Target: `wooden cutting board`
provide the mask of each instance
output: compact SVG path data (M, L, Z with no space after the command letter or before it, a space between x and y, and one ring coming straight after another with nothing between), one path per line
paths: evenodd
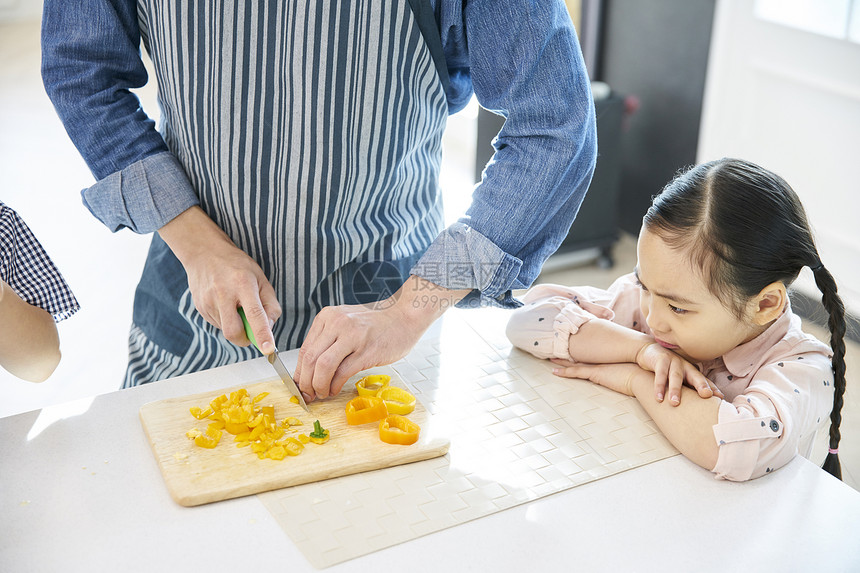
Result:
M431 417L422 404L417 400L415 410L407 417L422 428L418 442L408 446L386 444L378 438L378 422L353 427L346 423L345 404L357 395L354 384L360 377L370 373L391 375L391 384L408 389L392 368L377 368L361 373L349 380L337 397L309 403L309 413L290 401L290 393L274 375L272 381L232 387L221 390L152 402L140 407L140 418L171 496L180 505L193 506L346 475L389 467L444 455L448 450L450 441L433 432ZM318 419L324 428L330 431L331 440L321 445L309 443L300 455L281 460L261 459L247 447L237 448L232 435L225 431L216 449L206 449L197 446L184 434L193 427L205 431L208 421L195 419L188 410L194 405L205 409L214 397L244 387L253 396L265 391L270 393L260 404L274 404L276 419L294 416L304 423L293 436L313 431L313 422Z

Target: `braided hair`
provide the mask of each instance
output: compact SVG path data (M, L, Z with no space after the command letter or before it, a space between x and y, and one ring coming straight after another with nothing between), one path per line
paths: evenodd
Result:
M789 288L805 265L812 269L816 284L822 294L822 303L829 316L830 346L833 352L831 361L834 377L834 397L831 415L829 452L823 468L841 480L838 450L845 381L845 310L834 279L821 262L803 206L789 184L776 174L747 161L725 158L696 166L676 176L654 200L643 220L644 227L659 234L669 246L688 248L692 259L701 268L710 292L738 317L742 317L747 302L769 284L780 281Z

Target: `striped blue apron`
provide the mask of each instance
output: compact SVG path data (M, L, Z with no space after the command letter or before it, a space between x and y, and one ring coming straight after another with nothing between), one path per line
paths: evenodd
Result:
M198 192L202 209L261 267L273 285L284 313L273 329L279 349L298 348L318 311L325 306L383 300L401 285L411 267L443 227L442 203L438 185L442 136L447 116L438 32L429 8L404 0L248 0L233 2L139 0L139 16L143 42L154 63L162 115L160 131ZM257 350L234 346L196 312L182 265L156 233L135 296L126 387L252 358Z

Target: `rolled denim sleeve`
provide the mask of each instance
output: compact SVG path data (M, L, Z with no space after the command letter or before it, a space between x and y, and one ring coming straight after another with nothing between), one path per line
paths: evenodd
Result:
M509 291L530 286L544 263L566 237L590 183L597 156L596 122L590 84L573 25L562 1L494 0L455 2L440 0L435 7L452 84L448 96L456 109L465 97L464 83L469 79L480 105L507 119L493 144L495 152L473 194L472 205L457 223L442 233L415 266L412 272L444 287L476 289L461 305L473 305L479 295L483 303L509 307L519 306Z
M42 29L42 76L46 91L70 137L98 182L83 192L83 200L90 211L113 231L126 227L141 234L156 230L186 209L199 201L186 175L131 90L145 85L148 78L141 58L137 6L135 0L44 0Z

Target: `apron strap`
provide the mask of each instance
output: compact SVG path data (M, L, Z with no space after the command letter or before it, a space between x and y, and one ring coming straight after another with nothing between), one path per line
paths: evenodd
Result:
M448 93L450 82L445 56L443 51L439 27L428 0L408 0L409 4L414 16L419 29L431 54L445 93Z

